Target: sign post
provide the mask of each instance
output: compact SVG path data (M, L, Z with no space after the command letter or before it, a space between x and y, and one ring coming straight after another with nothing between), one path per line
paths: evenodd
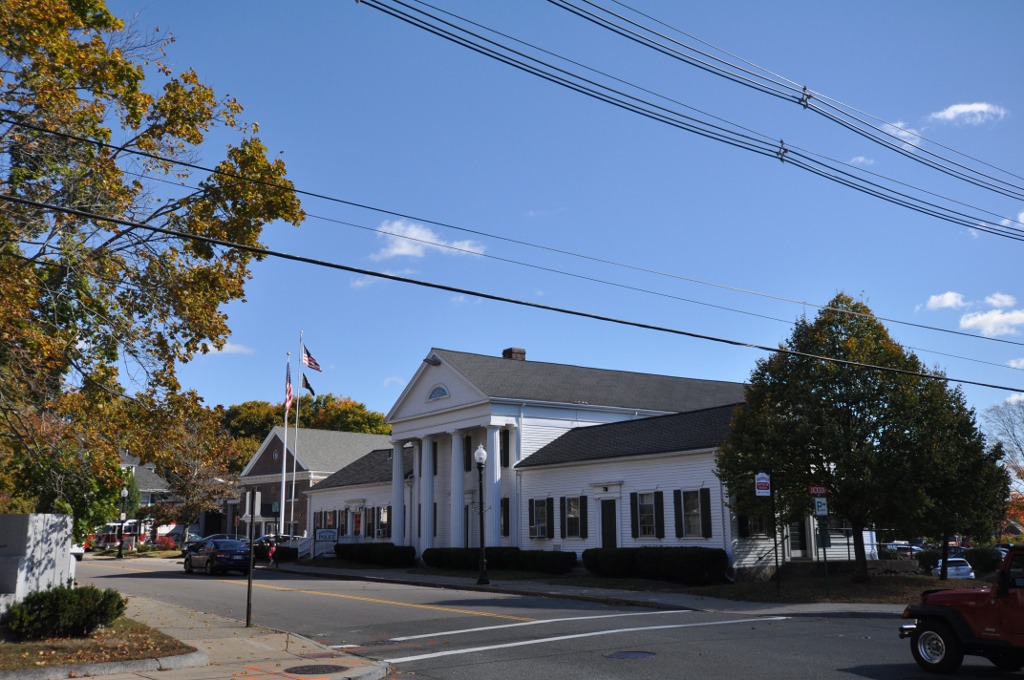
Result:
M810 485L808 491L814 498L815 515L817 519L818 535L818 545L822 548L824 568L824 577L827 597L831 597L828 573L827 549L831 546L828 524L828 518L827 487L820 485Z
M760 472L755 475L755 495L758 497L770 497L771 501L771 507L773 534L773 546L775 562L775 578L777 586L777 593L781 598L781 577L779 569L778 536L778 526L775 499L771 482L771 476L770 472Z

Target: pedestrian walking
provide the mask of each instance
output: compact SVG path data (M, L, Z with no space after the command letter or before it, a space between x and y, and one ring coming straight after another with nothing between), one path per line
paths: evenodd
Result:
M278 566L277 553L277 543L275 539L269 540L268 555L270 562L270 566L275 568Z

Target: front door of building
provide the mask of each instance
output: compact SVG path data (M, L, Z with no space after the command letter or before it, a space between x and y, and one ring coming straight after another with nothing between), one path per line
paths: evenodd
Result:
M616 503L615 499L603 499L601 502L601 526L602 548L617 548L617 519Z

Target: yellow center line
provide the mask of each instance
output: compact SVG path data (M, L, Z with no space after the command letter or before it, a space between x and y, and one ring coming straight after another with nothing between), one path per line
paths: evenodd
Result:
M537 619L485 612L474 610L460 609L435 605L425 605L336 593L271 585L254 581L253 586L272 590L319 596L325 596L364 602L430 610L476 616L529 622ZM117 565L97 564L106 568L147 573L153 573L161 570L131 568L126 566ZM248 584L237 580L218 579L219 582L237 585Z
M320 591L292 588L259 583L253 583L254 587L257 587L286 592L292 592L320 596L325 596L364 602L423 609L478 616L529 622L536 619L502 614L491 613L474 610L460 609L435 605L429 605L417 604L373 598ZM224 580L225 583L237 583L239 582Z

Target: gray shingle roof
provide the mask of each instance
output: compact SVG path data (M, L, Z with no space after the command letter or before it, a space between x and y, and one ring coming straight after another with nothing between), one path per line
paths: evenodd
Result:
M318 490L368 484L390 483L392 478L392 462L391 457L393 450L389 448L373 451L355 461L316 484L313 490ZM412 474L412 451L410 446L403 451L403 468L405 478Z
M705 380L592 368L481 355L434 348L432 352L459 372L490 397L629 408L670 412L681 412L740 402L744 399L744 383Z
M372 450L390 447L391 435L344 432L304 428L299 428L297 443L294 429L289 429L288 448L293 452L297 451L298 458L310 471L334 472ZM284 435L283 428L279 426L274 428L274 434L283 439Z
M723 443L737 404L708 409L593 426L579 427L569 431L517 464L517 469L569 463L576 463L651 454L689 451L717 447Z
M120 456L123 464L134 467L134 474L137 487L141 492L156 493L166 493L168 490L168 485L166 481L155 472L155 465L151 463L143 465L138 457L122 452L121 451Z

